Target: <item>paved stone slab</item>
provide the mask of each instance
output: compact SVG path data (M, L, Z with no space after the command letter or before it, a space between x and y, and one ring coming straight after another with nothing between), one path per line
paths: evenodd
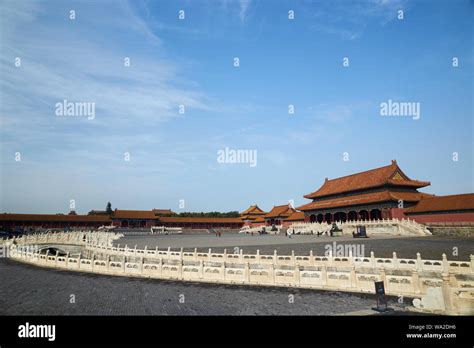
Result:
M97 275L40 268L6 259L0 259L0 315L324 315L339 314L370 309L375 303L373 296L336 292L293 289L202 284ZM71 293L75 295L76 304L69 303ZM184 295L185 303L179 303L180 295ZM294 295L294 303L289 303L289 295Z

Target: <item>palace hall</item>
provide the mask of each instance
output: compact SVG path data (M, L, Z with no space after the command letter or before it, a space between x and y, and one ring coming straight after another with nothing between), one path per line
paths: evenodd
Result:
M304 196L304 197L313 201L296 208L304 213L306 222L326 222L354 220L366 220L399 217L399 211L415 205L421 200L432 195L417 191L418 189L429 186L430 182L410 179L401 169L394 159L390 165L346 176L333 179L326 178L321 187L315 191Z

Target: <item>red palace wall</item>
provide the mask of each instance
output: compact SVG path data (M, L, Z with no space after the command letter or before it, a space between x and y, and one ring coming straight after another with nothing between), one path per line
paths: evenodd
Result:
M405 214L405 209L394 208L390 210L389 214L391 218L406 219L414 220L421 223L455 222L474 222L474 213L470 212L462 213L437 213L415 214Z
M382 214L383 218L388 218L393 219L397 218L398 219L407 219L408 217L405 213L406 208L393 208L385 210L385 208L383 212L383 213L386 211L388 215L389 216L384 216L385 214Z
M417 222L424 223L450 222L474 222L474 213L443 213L439 214L428 214L406 215L408 218L413 219Z

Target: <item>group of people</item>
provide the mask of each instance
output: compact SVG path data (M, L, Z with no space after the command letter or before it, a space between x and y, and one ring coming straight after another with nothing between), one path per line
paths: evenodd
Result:
M291 238L294 233L295 235L295 231L294 229L292 230L288 229L286 232L286 236L289 238ZM323 235L329 236L330 231L322 231L320 232L316 232L316 235L319 237ZM310 235L314 235L314 233L311 229ZM332 232L331 235L332 237Z

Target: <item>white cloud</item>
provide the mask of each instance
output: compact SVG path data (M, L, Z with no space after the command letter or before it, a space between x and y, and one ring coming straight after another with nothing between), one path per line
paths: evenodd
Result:
M383 25L395 19L397 15L397 11L406 8L407 4L407 0L379 0L357 1L334 0L330 2L324 1L319 1L315 3L311 3L311 6L305 7L305 12L309 13L314 19L314 23L311 25L311 29L340 37L347 40L353 40L362 36L370 21Z
M164 50L159 45L160 39L150 32L145 22L138 17L125 1L89 12L78 5L77 23L67 19L44 22L39 14L46 13L45 9L25 6L26 2L7 2L2 17L2 25L13 29L2 40L3 48L0 59L2 98L1 115L2 133L30 134L41 129L41 138L47 134L58 137L57 129L81 123L76 119L60 120L54 116L54 104L63 100L96 102L96 118L88 125L119 134L140 123L146 127L178 115L178 105L185 105L187 110L198 109L207 110L206 99L202 93L180 76L179 64L156 56L140 54L140 50L125 41L130 38L151 38L158 48L155 53ZM54 16L61 16L61 10L48 8L47 12ZM14 57L21 57L21 67L14 67ZM124 67L124 57L131 57L131 67ZM105 18L100 14L105 10L113 20ZM109 40L105 41L95 32L102 32ZM121 30L114 34L107 31L115 31L119 26ZM114 20L117 26L107 26Z

